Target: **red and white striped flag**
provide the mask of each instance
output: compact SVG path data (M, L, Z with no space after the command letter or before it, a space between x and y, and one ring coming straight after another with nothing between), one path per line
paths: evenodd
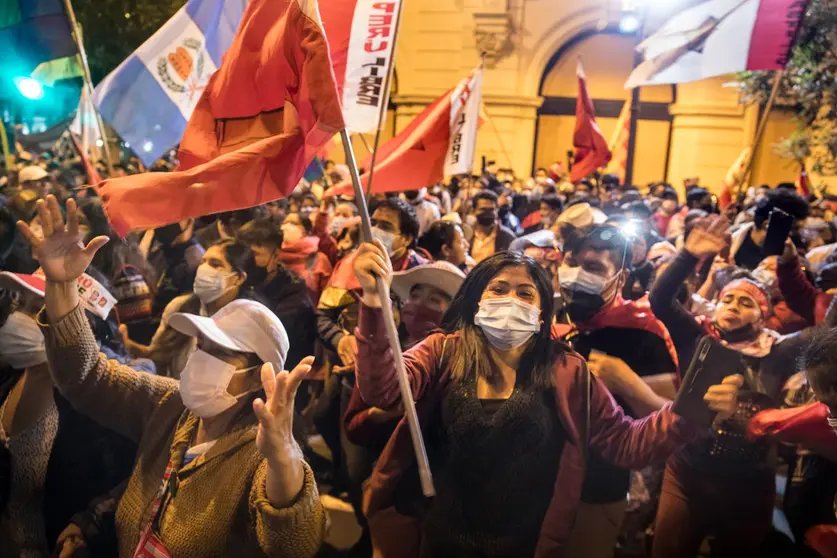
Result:
M160 226L187 218L259 205L285 196L292 192L315 155L344 124L325 35L321 24L316 0L251 0L243 16L236 35L220 69L212 76L189 121L179 150L180 172L149 173L105 181L99 191L114 231L123 236L129 231Z
M381 108L387 104L387 71L392 61L401 0L320 0L321 11L330 49L338 91L342 102L344 118L349 131L359 133L374 133L377 129Z
M440 182L446 174L446 170L459 170L470 173L474 156L473 151L476 139L476 130L484 121L481 109L481 82L482 70L478 68L458 85L436 100L423 111L401 132L378 148L371 193L391 192L418 189ZM328 190L326 196L351 195L353 189L351 183L345 182ZM360 177L364 189L368 187L369 172ZM371 154L361 165L367 169L371 163Z
M626 174L628 147L630 139L630 116L632 104L630 97L623 105L621 110L614 130L608 145L609 150L611 151L612 157L606 168L605 174L614 174L619 176L620 183L624 183Z
M683 83L720 75L748 70L778 70L786 65L792 44L807 8L808 0L710 0L685 11L671 19L656 33L641 43L636 49L644 55L645 60L631 74L625 86L628 89L644 85Z

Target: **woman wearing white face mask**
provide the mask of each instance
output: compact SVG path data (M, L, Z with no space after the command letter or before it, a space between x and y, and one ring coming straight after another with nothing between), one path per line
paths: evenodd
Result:
M120 557L155 557L202 558L208 556L254 556L313 557L322 542L326 523L313 477L292 434L293 400L298 385L310 369L313 358L305 359L293 372L273 373L283 366L289 344L282 324L267 308L253 301L239 300L229 304L209 319L192 314L175 314L170 322L181 334L198 338L199 350L188 360L182 385L171 379L137 373L96 353L94 339L79 307L76 280L107 239L98 236L85 247L80 243L74 200L67 201L69 221L65 227L56 199L51 196L38 204L42 222L49 223L42 242L21 222L18 227L31 243L46 276L45 310L39 317L55 382L74 407L139 444L137 463L117 511L116 525ZM263 386L266 402L255 396Z
M382 454L371 477L364 503L377 556L406 556L405 549L415 549L415 555L450 556L560 556L577 508L588 446L605 458L625 467L640 467L665 457L690 437L692 429L666 408L637 423L624 416L600 382L587 374L583 359L550 337L553 295L549 276L533 259L503 251L484 260L469 273L449 312L455 313L454 333L432 335L403 355L424 430L437 494L429 508L413 521L401 514L394 493L403 494L401 483L417 481L407 472L413 458L407 425L402 419ZM366 404L391 412L400 408L399 384L381 316L375 276L391 281L391 266L381 243L362 245L354 268L364 290L357 334L357 391ZM736 389L720 388L710 405L723 413L733 410ZM584 396L588 381L591 385L589 407Z
M107 556L116 549L103 548L89 530L77 528L74 540L56 544L63 529L72 522L84 526L77 513L92 518L100 517L90 504L94 500L127 478L132 468L135 448L131 443L107 429L96 425L75 411L63 397L54 391L49 371L43 336L31 313L26 310L14 310L0 328L0 367L6 368L0 376L0 468L3 472L0 476L0 555L27 558L41 558L61 551L64 544L78 545L82 541L94 545ZM24 292L24 308L31 306L26 299L32 296Z
M252 269L253 257L251 250L245 245L233 240L223 240L207 248L197 270L192 293L177 297L170 302L163 311L160 324L149 345L142 345L131 340L129 330L124 326L120 327L126 347L134 357L152 359L155 363L159 375L177 378L195 347L195 341L176 332L168 324L170 317L177 312L183 312L211 316L230 302L242 297L256 299L251 290L244 287L247 279L247 269Z

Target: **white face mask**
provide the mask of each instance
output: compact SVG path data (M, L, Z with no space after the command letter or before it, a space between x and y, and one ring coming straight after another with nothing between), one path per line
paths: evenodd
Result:
M35 320L22 312L16 311L9 316L6 322L0 330L0 360L16 369L21 370L47 362L44 338L42 333Z
M393 248L396 236L395 234L385 231L377 227L374 227L371 229L373 238L380 241L384 246L389 256L392 256L393 252Z
M198 267L195 280L193 286L194 293L200 299L203 304L211 303L219 299L224 294L227 289L227 279L231 277L235 273L226 273L212 267L205 262Z
M348 220L346 217L335 217L330 220L329 226L329 232L331 236L337 236L344 226Z
M218 415L234 406L240 398L250 393L246 392L236 397L230 394L227 389L234 375L248 372L254 368L237 371L234 365L225 362L201 350L197 350L189 358L180 376L180 394L184 404L194 415L200 418L210 418Z
M566 265L561 265L558 271L559 283L562 289L566 290L594 295L602 294L610 280L584 270L581 266L573 267Z
M525 344L540 328L540 308L524 303L513 297L505 297L480 301L479 310L475 316L474 323L481 328L488 341L496 348L502 350L510 350Z

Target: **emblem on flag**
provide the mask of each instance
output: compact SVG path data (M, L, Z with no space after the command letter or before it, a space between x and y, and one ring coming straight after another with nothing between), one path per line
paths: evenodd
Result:
M174 93L186 95L190 102L205 87L209 77L205 71L205 62L206 50L202 42L194 38L185 38L181 46L177 46L174 51L158 58L157 63L157 72L162 83Z

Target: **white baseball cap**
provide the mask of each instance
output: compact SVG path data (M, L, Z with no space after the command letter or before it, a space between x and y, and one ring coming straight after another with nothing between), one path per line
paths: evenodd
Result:
M240 299L229 303L211 317L207 317L186 313L174 313L168 323L174 329L190 337L196 337L201 333L214 343L232 351L247 353L255 353L264 363L271 362L277 372L283 369L289 348L289 340L283 324L275 314L261 303L250 300Z
M465 274L453 264L445 261L438 261L433 263L418 266L406 271L393 273L392 291L403 300L408 300L411 291L416 284L426 284L438 289L446 294L451 298L455 296L465 279Z
M23 168L19 171L18 178L18 183L22 184L29 181L36 181L47 177L49 175L41 166L31 165Z

